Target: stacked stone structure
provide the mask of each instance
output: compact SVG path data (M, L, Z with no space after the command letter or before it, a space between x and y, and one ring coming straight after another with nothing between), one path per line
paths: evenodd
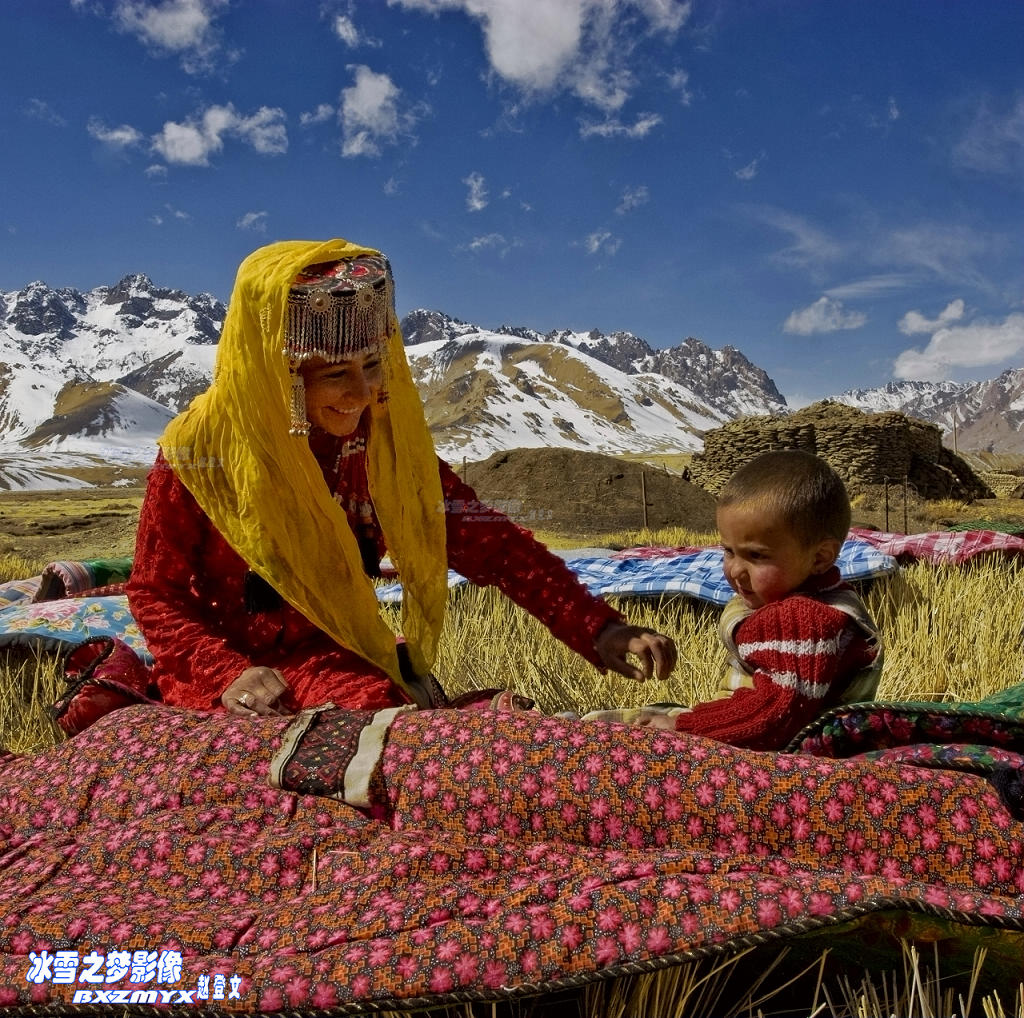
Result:
M704 452L694 455L690 469L692 479L715 495L737 468L761 453L781 449L800 449L820 456L834 468L852 492L874 485L910 483L919 497L927 500L951 498L966 501L994 496L963 459L942 445L940 428L897 412L868 413L844 404L822 401L790 414L740 418L704 435Z

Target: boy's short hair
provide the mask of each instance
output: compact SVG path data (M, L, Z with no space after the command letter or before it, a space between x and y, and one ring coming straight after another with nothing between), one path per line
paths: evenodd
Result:
M849 499L842 480L830 466L817 456L800 450L781 450L761 454L738 469L724 486L716 501L719 508L740 503L755 503L766 512L777 513L792 530L803 544L810 545L827 538L845 540L850 526L851 514Z

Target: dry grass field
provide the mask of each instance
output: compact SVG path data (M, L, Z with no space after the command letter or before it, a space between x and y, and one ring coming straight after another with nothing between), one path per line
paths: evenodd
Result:
M1001 1000L990 991L1007 973L993 973L979 956L973 972L942 972L932 958L908 945L891 969L836 973L822 954L802 976L777 953L694 963L657 974L596 984L569 1002L539 999L532 1014L654 1018L665 1016L771 1014L849 1016L980 1014L1024 1018L1024 989ZM866 599L886 638L886 657L879 698L969 702L1024 679L1024 561L991 556L957 568L915 564L866 588ZM511 684L546 711L706 698L714 685L724 656L715 633L715 611L683 598L623 602L618 605L631 620L669 633L680 647L680 667L667 683L638 684L602 675L551 638L537 622L491 590L467 589L454 594L436 671L448 691ZM0 494L0 580L31 575L53 559L130 553L141 488ZM61 738L47 711L57 694L58 679L52 658L9 658L0 690L0 743L19 753L41 749ZM929 504L917 507L918 530L935 529L959 519L1024 519L1020 501L1002 499L984 505ZM716 534L672 530L587 535L589 545L713 544ZM530 1014L529 1001L514 1010L448 1009L451 1016ZM579 542L580 535L540 534L553 547Z
M131 486L112 488L95 487L55 491L0 492L0 554L10 554L33 560L79 559L131 555L134 549L135 531L144 488L136 484Z

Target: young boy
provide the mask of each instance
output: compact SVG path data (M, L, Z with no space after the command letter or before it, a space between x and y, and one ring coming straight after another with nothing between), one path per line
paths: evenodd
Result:
M882 648L878 631L857 594L841 579L835 562L850 525L850 506L842 481L826 463L809 453L792 450L762 454L738 470L724 487L717 501L717 522L724 551L724 574L736 594L724 609L718 631L731 656L717 699L688 708L647 708L636 711L591 712L586 719L628 720L636 724L704 735L742 747L765 750L780 749L822 711L840 703L870 700L875 695L882 664Z

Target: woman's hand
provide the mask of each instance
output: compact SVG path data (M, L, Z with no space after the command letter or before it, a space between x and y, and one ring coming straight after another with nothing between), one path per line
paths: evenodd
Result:
M627 677L640 681L655 677L662 681L666 680L674 668L677 660L677 649L672 639L649 629L630 625L612 620L602 629L595 641L595 649L603 664L608 668ZM627 653L639 658L641 667L635 667L626 660Z
M284 716L292 712L278 706L280 699L287 692L288 687L280 671L268 667L256 666L245 669L227 688L220 698L229 713L243 717L264 716Z

